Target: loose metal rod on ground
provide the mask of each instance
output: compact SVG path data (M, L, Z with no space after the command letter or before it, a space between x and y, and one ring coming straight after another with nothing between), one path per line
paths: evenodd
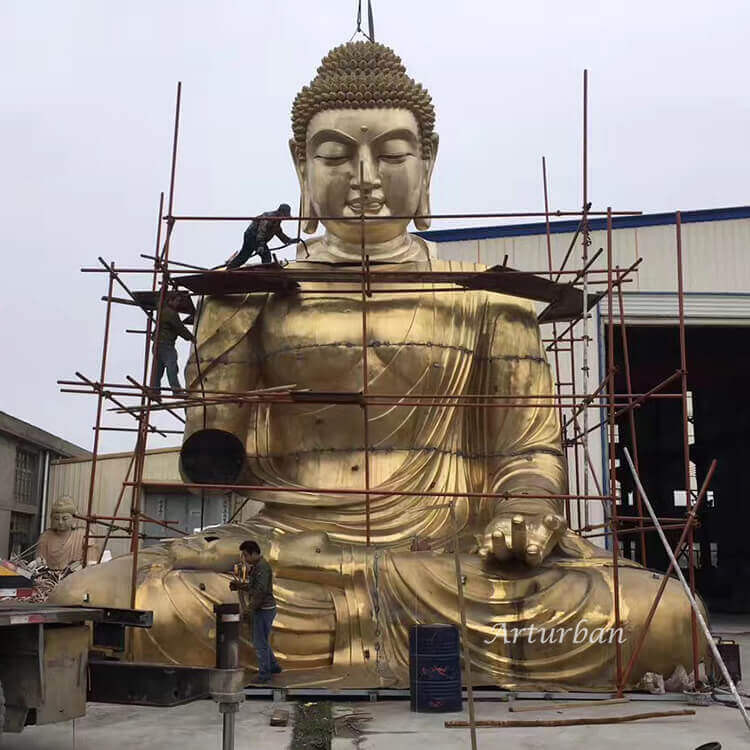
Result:
M742 715L744 722L750 731L750 719L734 682L715 643L712 635L704 619L694 595L681 570L672 550L661 528L651 503L643 487L639 476L636 471L628 449L624 448L624 454L634 480L642 495L644 503L650 515L665 550L670 560L672 568L679 579L681 584L714 658L717 663ZM690 545L690 528L688 528L688 545Z
M671 561L669 566L663 577L646 619L638 640L625 670L623 681L627 683L645 641L646 635L673 569ZM691 529L697 522L697 514L705 496L716 469L717 462L714 458L711 464L698 496L688 515L682 534L674 549L676 559L689 534ZM660 524L667 519L660 518ZM663 530L668 527L662 526Z
M533 720L477 720L476 726L482 728L515 728L552 727L609 724L630 722L654 718L662 718L695 715L695 711L691 709L657 712L648 712L623 716L603 717L589 717L573 719ZM463 728L469 725L464 721L446 721L444 725L448 728Z

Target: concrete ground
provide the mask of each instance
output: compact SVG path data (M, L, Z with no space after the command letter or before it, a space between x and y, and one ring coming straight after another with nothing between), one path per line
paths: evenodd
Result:
M711 706L695 709L696 716L646 720L641 722L597 726L477 729L477 737L479 750L506 748L514 750L641 750L692 750L709 741L720 741L723 750L738 750L750 746L750 734L736 709ZM362 710L368 711L374 716L357 746L351 739L337 739L332 750L467 750L471 747L469 729L444 729L443 721L454 719L467 719L465 714L430 715L409 713L408 704L389 702L361 705ZM477 719L508 720L547 720L595 716L621 716L634 713L671 710L687 708L683 703L640 702L588 710L582 707L575 710L511 713L506 703L477 703Z
M5 735L0 742L3 750L137 750L148 748L171 750L219 750L221 746L221 726L216 705L204 701L172 709L160 709L91 705L87 716L72 723L27 728L21 735ZM750 746L750 735L736 709L712 706L696 709L696 716L659 719L630 724L552 728L478 729L478 747L484 749L506 747L516 750L631 750L635 749L692 750L709 741L720 741L723 750L738 750ZM467 718L465 714L415 714L410 712L408 700L336 704L342 710L358 709L372 715L359 740L343 737L334 739L333 750L468 750L470 743L469 730L444 728L444 720ZM286 750L291 742L292 729L269 727L270 712L275 708L290 705L254 700L243 704L237 719L236 750ZM669 702L639 702L596 709L511 713L507 703L477 702L477 719L549 719L615 715L685 708L684 704Z
M89 704L86 716L73 722L26 728L21 734L3 735L0 746L4 750L181 750L210 750L222 748L222 724L217 705L211 701L200 701L169 709ZM236 718L236 750L247 748L254 750L278 750L289 747L292 734L291 725L285 728L269 727L269 718L275 708L288 708L293 716L293 706L280 703L254 701L243 704Z
M3 750L139 750L153 747L168 750L212 750L221 748L221 721L217 706L208 700L172 709L160 709L89 704L87 716L77 721L43 727L29 727L21 735L6 735L0 742ZM692 750L711 741L721 742L722 750L739 750L750 746L750 734L736 708L714 705L695 708L696 716L657 719L625 724L555 728L478 729L478 748L508 747L517 750L620 750L649 750L657 747L666 750ZM336 714L357 709L371 715L373 720L363 725L364 733L356 740L342 736L334 740L333 750L408 750L412 748L436 750L466 749L470 747L468 729L445 729L444 720L467 719L466 714L415 714L410 712L408 700L393 700L370 703L338 702L334 701ZM269 716L275 708L288 707L293 717L293 705L261 700L251 700L242 705L237 719L236 750L285 750L290 744L293 729L269 727ZM582 706L571 710L510 713L507 702L477 701L477 719L514 720L617 716L642 712L677 710L690 707L674 701L640 701L588 710ZM747 675L746 684L750 684L750 617L714 617L712 631L740 642L742 663Z

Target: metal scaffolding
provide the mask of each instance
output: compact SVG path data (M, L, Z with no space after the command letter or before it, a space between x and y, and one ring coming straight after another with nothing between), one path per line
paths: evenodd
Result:
M99 257L100 266L81 270L106 275L105 318L100 372L96 381L76 372L76 380L58 380L64 392L95 394L97 399L91 474L86 513L86 538L112 539L128 538L132 554L131 607L135 606L137 566L144 522L174 530L175 522L156 519L144 514L146 489L175 488L261 494L267 491L365 496L366 540L370 545L370 505L372 496L399 494L446 500L513 497L507 493L399 492L372 487L370 469L369 409L380 405L409 406L508 408L537 404L558 410L569 475L569 493L548 496L564 501L566 520L574 531L589 538L605 537L611 548L614 581L613 602L615 629L621 626L619 578L619 543L622 536L639 535L642 564L647 565L645 535L655 530L643 510L640 491L636 494L637 516L620 516L617 474L617 420L626 416L636 470L637 466L636 410L652 399L679 399L682 404L684 469L687 504L685 517L661 517L664 528L682 532L674 552L678 557L686 546L690 589L695 592L693 534L699 510L715 468L714 461L699 493L691 492L687 369L680 211L676 213L675 245L679 326L680 363L673 374L643 393L632 392L622 287L631 280L642 259L623 269L613 265L612 217L640 212L592 211L588 193L588 75L584 72L583 117L583 196L580 210L550 210L546 160L542 160L544 211L431 215L432 220L453 219L543 218L546 225L547 269L520 272L503 264L484 271L399 272L372 270L365 247L365 213L356 219L361 225L361 265L344 271L265 267L252 271L207 271L170 259L172 233L178 222L248 221L256 217L183 215L173 213L182 85L177 87L169 189L160 199L154 255L141 256L154 262L148 267L120 267ZM159 397L148 375L153 365L152 340L157 342L162 310L169 289L193 294L291 291L301 282L338 283L337 292L360 295L362 304L362 385L360 391L331 393L287 387L235 392L210 389L202 385L182 395L161 391ZM483 289L549 302L538 319L551 327L542 342L554 360L555 384L553 393L524 397L489 394L375 394L368 388L368 302L380 292L407 294L418 292L420 284L432 284L431 291ZM355 489L244 484L197 484L148 481L143 478L149 435L182 434L182 409L229 403L286 403L357 404L363 411L364 487ZM136 433L135 448L113 514L105 517L93 512L100 434L108 430L131 430ZM107 367L114 304L136 305L147 312L144 339L142 378L111 379ZM592 391L590 384L591 309L601 302L606 308L607 343L605 376ZM551 217L577 217L580 222L560 267L553 267ZM601 487L588 449L591 434L607 436L608 481ZM616 693L621 696L645 639L644 631L627 665L623 665L621 643L615 638ZM621 331L626 392L615 392L615 318ZM606 246L591 254L590 217L606 216ZM105 401L115 412L132 416L133 428L112 427L102 423ZM152 309L143 305L144 293L132 290L125 278L140 279L151 276ZM695 683L699 683L699 645L695 614L692 623L693 668ZM605 523L591 525L588 506L591 502L603 504ZM172 430L152 424L155 414L166 415L176 422ZM666 574L646 622L650 624L667 582ZM120 510L127 489L133 495L128 513ZM580 267L566 267L577 248L580 252ZM376 284L386 281L398 287L381 290ZM125 298L114 297L115 286L127 293ZM593 268L599 258L606 262L605 268ZM324 291L305 287L305 295ZM101 525L107 530L103 535L93 533ZM200 367L196 343L193 353ZM560 380L566 370L570 380ZM300 222L309 217L291 216Z

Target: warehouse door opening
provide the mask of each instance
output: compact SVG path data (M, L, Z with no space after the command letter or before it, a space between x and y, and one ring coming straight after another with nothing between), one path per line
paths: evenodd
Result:
M750 465L750 400L746 391L750 369L750 327L686 326L691 489L695 495L707 473L711 460L717 458L718 466L700 516L701 525L695 532L694 555L697 588L714 612L750 612L750 504L745 496ZM686 512L685 473L683 455L682 399L659 398L651 399L635 412L636 434L641 478L659 516L684 517ZM633 393L643 393L679 369L679 335L677 326L627 325ZM632 480L621 447L631 447L629 420L625 413L618 420L618 475L623 501L618 511L624 515L638 515ZM665 572L669 562L656 533L646 533L647 567ZM620 328L614 327L616 393L626 393L625 369ZM621 546L624 556L641 561L639 534L624 535ZM662 393L680 394L680 378ZM680 535L679 529L666 532L674 546ZM685 555L680 564L687 565Z

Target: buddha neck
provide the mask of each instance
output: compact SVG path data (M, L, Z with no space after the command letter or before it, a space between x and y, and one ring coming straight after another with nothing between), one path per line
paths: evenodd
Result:
M297 260L311 262L360 264L362 260L362 253L361 244L347 243L334 235L328 233L307 242L307 255L304 245L298 245ZM430 258L427 245L418 237L405 233L400 236L383 243L366 245L365 251L372 263L398 263L420 261L426 261Z

